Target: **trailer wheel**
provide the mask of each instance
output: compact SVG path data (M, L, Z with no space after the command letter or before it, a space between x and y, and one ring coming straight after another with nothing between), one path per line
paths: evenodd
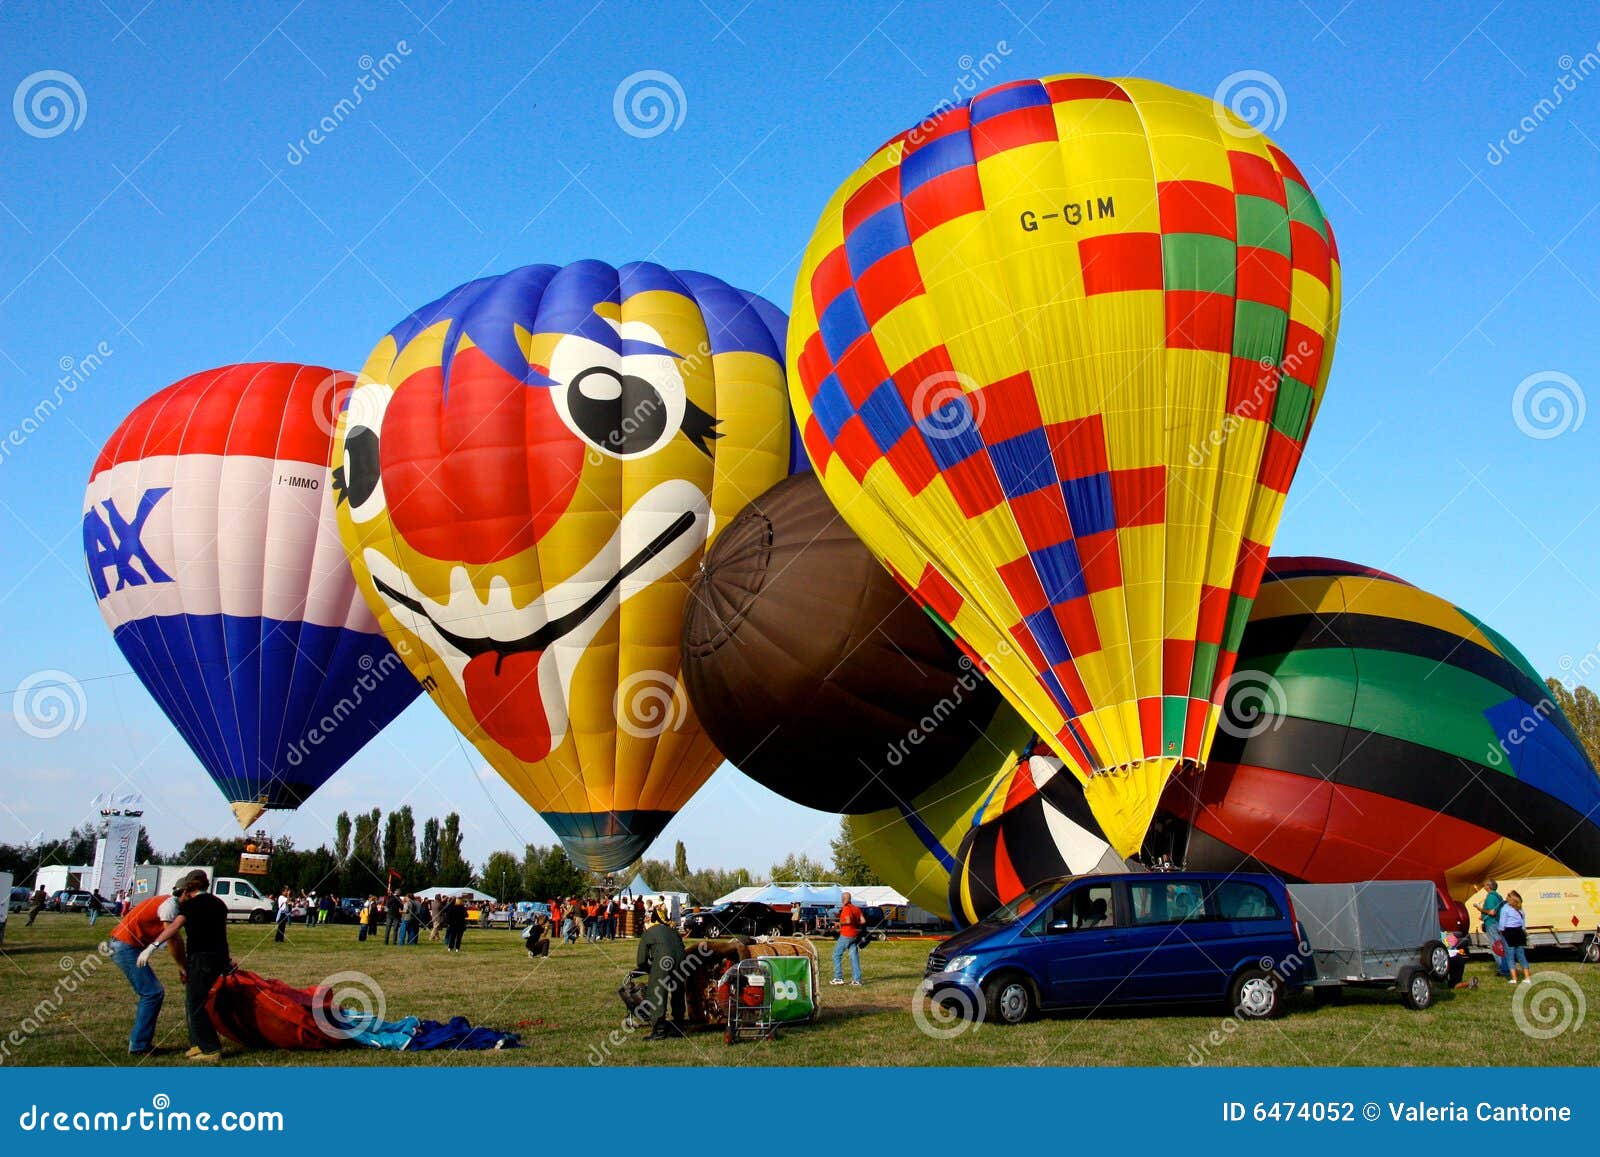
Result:
M1424 945L1421 950L1421 964L1435 981L1442 983L1449 978L1449 953L1442 941L1434 940Z
M1340 985L1314 985L1312 989L1316 1002L1320 1004L1331 1004L1342 1003L1344 996L1344 987Z
M1235 977L1230 987L1229 998L1230 1006L1241 1019L1262 1020L1273 1018L1281 1012L1283 1000L1283 988L1281 979L1273 972L1257 967L1242 969Z
M1408 1008L1419 1011L1427 1008L1431 1005L1433 998L1432 984L1428 972L1416 966L1408 965L1401 969L1397 979L1397 984L1403 1004Z

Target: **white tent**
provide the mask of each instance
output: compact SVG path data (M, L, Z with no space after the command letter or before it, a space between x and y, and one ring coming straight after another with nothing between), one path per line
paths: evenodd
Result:
M908 899L894 888L885 885L845 887L841 891L849 891L855 904L864 907L906 907L909 903ZM739 888L715 900L716 904L753 901L768 902L762 895L774 886L769 884ZM819 893L841 890L839 885L800 884L779 886L785 890L801 892L803 903L813 902L812 895L816 897L815 902L828 903Z
M438 896L449 898L464 896L475 901L492 903L497 902L495 897L485 892L473 888L463 887L435 887L426 889L415 893L419 898L428 900Z

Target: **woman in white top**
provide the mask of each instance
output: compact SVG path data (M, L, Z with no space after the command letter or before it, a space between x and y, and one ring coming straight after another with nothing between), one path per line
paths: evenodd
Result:
M1526 952L1526 923L1521 894L1513 890L1508 895L1500 913L1500 929L1505 942L1506 961L1510 974L1510 984L1516 984L1519 965L1523 976L1523 983L1531 983L1531 973Z

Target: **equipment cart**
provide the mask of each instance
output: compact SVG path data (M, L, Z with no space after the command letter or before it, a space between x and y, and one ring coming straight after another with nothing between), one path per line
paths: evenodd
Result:
M727 990L725 1041L731 1045L742 1039L772 1039L781 1025L803 1023L815 1018L817 1006L813 960L803 956L763 956L740 961L726 974Z

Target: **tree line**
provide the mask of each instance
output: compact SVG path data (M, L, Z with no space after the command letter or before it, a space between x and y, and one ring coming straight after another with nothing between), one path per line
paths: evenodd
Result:
M456 813L424 819L419 839L413 808L407 804L394 811L340 812L335 822L333 847L300 848L288 837L276 838L265 875L253 878L262 891L363 896L385 892L391 885L410 893L433 887L477 887L503 901L546 900L586 894L595 879L571 862L561 845L526 845L520 853L496 849L477 870L463 853L460 816ZM828 882L856 886L881 883L849 841L844 824L831 844L832 867L803 854L791 854L760 879L748 868L690 868L684 842L676 842L672 861L643 859L611 875L612 886L623 888L639 874L655 890L688 892L695 902L707 903L737 888L769 880ZM92 865L98 833L95 824L85 822L61 840L22 845L0 843L0 871L10 871L18 884L30 880L40 865ZM170 856L159 853L141 830L137 850L137 862L203 866L216 875L237 875L240 857L254 838L194 838Z

